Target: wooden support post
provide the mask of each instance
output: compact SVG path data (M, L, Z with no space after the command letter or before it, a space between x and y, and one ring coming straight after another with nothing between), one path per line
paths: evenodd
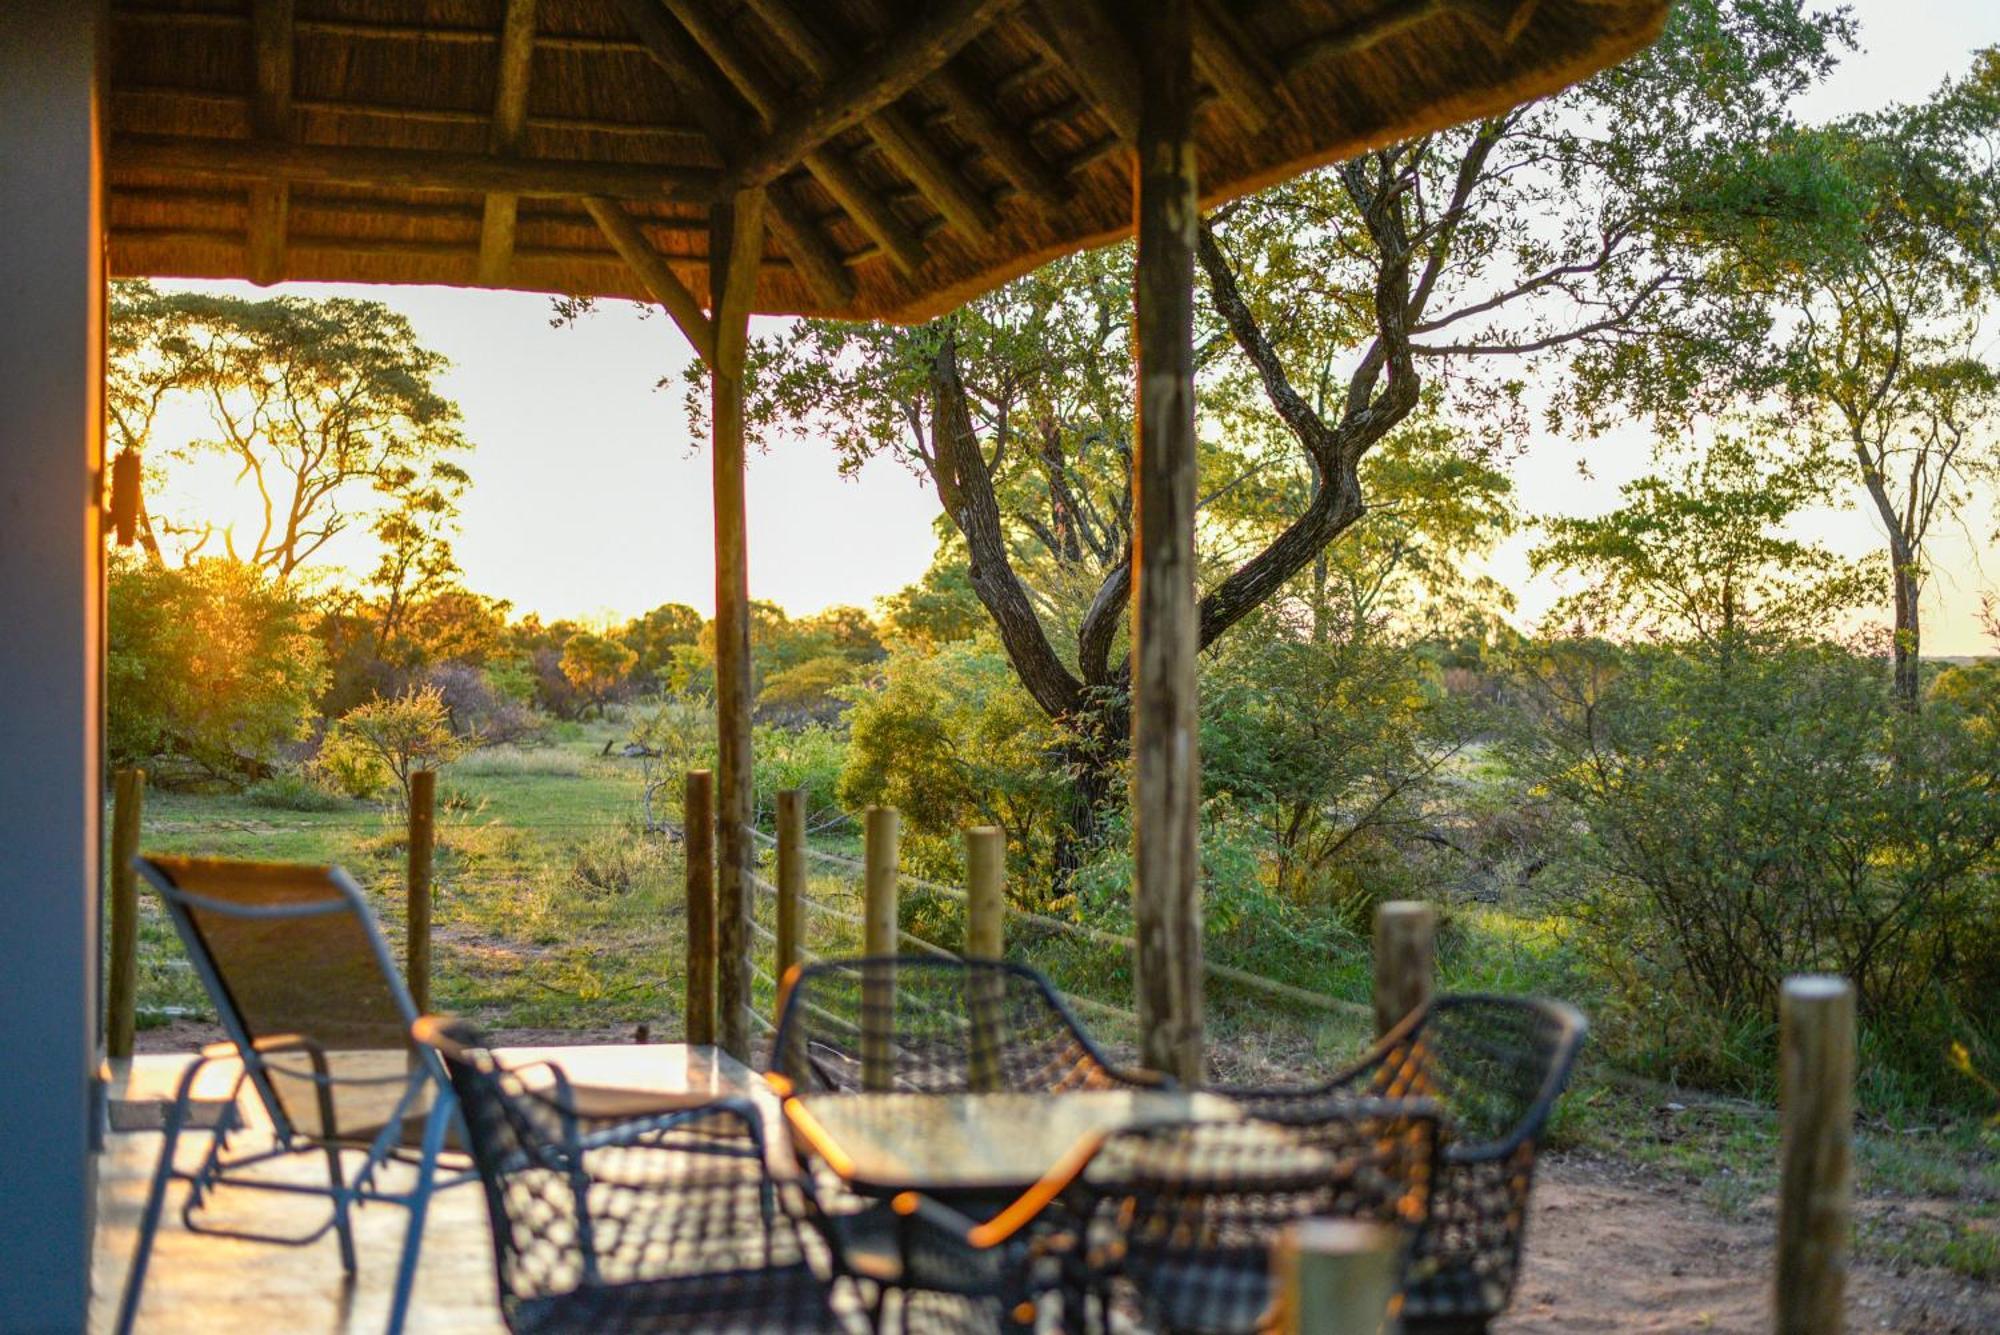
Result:
M970 827L964 833L967 855L967 923L964 953L967 958L999 959L1004 957L1004 924L1005 834L998 826Z
M777 795L777 819L776 880L777 892L774 975L783 983L790 969L799 963L801 954L800 912L805 883L806 806L804 789L782 789Z
M1852 1207L1851 1146L1855 1060L1855 992L1848 980L1825 975L1788 978L1781 992L1780 1072L1782 1129L1774 1326L1780 1335L1835 1335L1843 1329L1844 1293Z
M864 842L864 956L883 958L897 954L898 907L899 813L894 807L870 806L865 813ZM892 1047L894 1036L895 978L886 972L864 978L861 1045L864 1089L887 1090L893 1079Z
M1374 1003L1377 1034L1385 1033L1431 998L1435 966L1435 912L1431 904L1415 901L1386 901L1377 908L1374 930Z
M1285 1227L1273 1257L1280 1316L1277 1329L1287 1335L1376 1335L1387 1325L1389 1308L1397 1292L1403 1240L1392 1226L1350 1219L1314 1218L1297 1221Z
M713 1044L716 1040L716 960L714 775L708 770L695 770L685 775L683 807L683 845L685 856L685 901L686 959L684 1015L685 1041L691 1044Z
M967 867L967 921L963 954L966 959L998 960L1004 957L1004 911L1005 833L1000 828L988 826L965 829ZM998 1090L1006 1087L1001 1051L1004 1034L1005 986L997 977L968 998L972 1023L970 1077L974 1090Z
M435 830L436 771L420 770L411 774L408 817L406 982L419 1015L429 1013L431 1004L433 877Z
M489 135L489 150L498 156L511 156L518 152L527 120L528 86L534 51L536 0L507 0L503 15L493 118ZM504 286L511 272L515 247L518 195L497 191L486 196L483 209L478 267L479 282L489 286Z
M751 746L752 687L745 482L744 377L748 325L763 248L763 191L739 191L711 212L710 279L715 356L710 366L716 601L716 698L719 766L717 804L717 1042L740 1061L750 1059L750 873L753 851L749 834L753 797Z
M107 985L106 1052L113 1059L129 1058L133 1052L136 1016L137 875L132 863L139 851L143 811L145 775L141 769L123 769L114 773L110 871L110 959Z
M1132 612L1133 661L1133 778L1135 967L1141 1062L1195 1087L1203 1083L1202 954L1198 835L1200 780L1195 669L1199 635L1194 540L1196 466L1192 295L1197 208L1190 0L1157 0L1137 23L1138 83L1142 92L1136 160L1137 254L1135 277L1139 444L1134 459L1135 524Z

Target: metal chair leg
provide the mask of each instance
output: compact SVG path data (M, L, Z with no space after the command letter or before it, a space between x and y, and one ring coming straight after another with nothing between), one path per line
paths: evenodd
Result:
M439 1093L427 1118L416 1185L408 1206L409 1217L387 1328L388 1335L400 1335L412 1295L429 1203L434 1183L436 1162L455 1110L455 1101L448 1095Z
M342 1266L346 1275L353 1276L358 1268L352 1233L348 1193L345 1186L340 1148L330 1145L325 1150L332 1196L335 1230L337 1235Z
M173 1175L174 1159L179 1134L184 1124L195 1078L206 1063L197 1060L184 1074L163 1122L163 1143L141 1218L135 1249L121 1300L115 1329L118 1335L129 1335L135 1319L145 1276L163 1208L166 1188Z

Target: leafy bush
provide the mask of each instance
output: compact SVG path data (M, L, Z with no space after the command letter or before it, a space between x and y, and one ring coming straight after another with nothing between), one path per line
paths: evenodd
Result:
M796 787L804 791L809 828L822 828L840 821L839 781L847 759L847 738L842 731L821 724L793 730L772 727L758 728L753 745L754 786L761 817L774 809L776 792Z
M298 597L251 564L219 559L201 560L179 570L120 556L110 567L107 628L107 746L114 764L140 763L159 756L181 757L215 777L240 778L267 771L284 746L309 736L325 674L322 646L309 629L308 611Z
M886 659L881 684L857 693L849 718L850 741L838 788L839 802L851 812L870 805L895 805L904 819L904 860L919 874L955 881L960 871L960 829L973 824L998 825L1006 832L1010 851L1023 866L1046 869L1064 812L1065 778L1050 762L1060 737L1017 680L1006 656L988 636L946 644L932 653L900 648Z
M434 687L423 687L390 699L375 699L348 712L332 727L316 761L319 770L351 796L373 796L395 783L406 806L412 774L421 769L438 769L463 755L470 745L453 731L441 693Z
M1530 668L1541 707L1532 727L1509 744L1512 760L1589 830L1583 857L1598 880L1575 905L1585 943L1616 989L1628 1039L1659 1050L1661 1039L1704 1077L1731 1082L1768 1065L1768 1051L1741 1036L1768 1032L1785 975L1827 971L1850 977L1886 1055L1935 1076L1953 1014L1987 1026L1996 968L1991 928L2000 826L2000 750L1974 714L1952 699L1935 699L1921 716L1895 707L1881 662L1828 645L1772 645L1736 639L1711 646L1617 650L1601 645L1551 645Z

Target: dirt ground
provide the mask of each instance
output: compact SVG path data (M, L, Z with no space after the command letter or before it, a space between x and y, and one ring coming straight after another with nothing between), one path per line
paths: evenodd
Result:
M1768 1332L1771 1328L1771 1268L1775 1224L1768 1204L1739 1219L1723 1219L1699 1200L1696 1188L1598 1157L1552 1156L1538 1172L1524 1270L1511 1311L1495 1328L1506 1335L1553 1335L1557 1332ZM1864 1263L1850 1272L1849 1329L1856 1331L1922 1332L1926 1335L1989 1335L2000 1330L2000 1286L1982 1286L1944 1271L1913 1270L1905 1275Z
M1736 1218L1724 1218L1700 1198L1700 1187L1633 1165L1589 1153L1550 1155L1539 1168L1523 1272L1510 1313L1495 1326L1499 1335L1579 1335L1583 1332L1715 1332L1719 1335L1763 1335L1771 1329L1771 1269L1775 1225L1768 1201ZM1916 1269L1900 1274L1880 1265L1857 1264L1849 1277L1849 1329L1929 1335L1995 1335L2000 1332L2000 1286L1981 1285L1944 1271ZM216 1026L178 1021L137 1035L141 1051L186 1051L223 1037ZM509 1030L494 1037L514 1044L629 1042L639 1037L630 1027L592 1032ZM1863 1201L1860 1210L1881 1208L1880 1202Z

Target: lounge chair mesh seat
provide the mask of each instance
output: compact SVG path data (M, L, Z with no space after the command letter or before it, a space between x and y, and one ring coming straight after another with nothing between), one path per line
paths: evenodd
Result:
M829 1259L780 1198L796 1186L775 1181L768 1166L758 1112L747 1099L725 1098L697 1104L667 1098L650 1114L628 1103L615 1118L588 1115L558 1066L544 1063L516 1068L500 1067L476 1031L428 1018L418 1030L442 1054L458 1097L488 1202L502 1314L512 1332L835 1331L853 1328L835 1308Z
M1439 997L1395 1027L1358 1063L1323 1083L1296 1088L1221 1089L1260 1115L1283 1116L1331 1097L1425 1098L1434 1102L1440 1111L1440 1155L1426 1225L1418 1235L1405 1289L1404 1330L1411 1332L1481 1332L1509 1303L1516 1281L1535 1161L1548 1118L1568 1079L1587 1028L1581 1013L1561 1002L1485 994Z

